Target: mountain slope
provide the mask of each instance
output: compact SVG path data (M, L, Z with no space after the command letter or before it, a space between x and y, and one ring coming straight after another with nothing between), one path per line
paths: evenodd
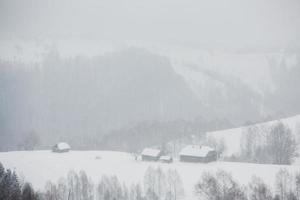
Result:
M207 132L206 135L208 137L212 137L216 139L218 141L224 141L226 148L225 152L224 153L225 156L237 155L239 154L241 150L241 146L240 145L242 136L249 127L257 127L256 131L263 131L269 128L275 123L279 122L280 121L290 128L293 134L295 134L297 140L300 141L300 115L296 116L279 120L276 120L258 124L247 126L231 129L217 131L211 132Z
M1 91L3 100L0 104L0 116L9 116L8 122L0 132L7 133L13 139L17 140L25 133L33 130L43 135L43 140L50 144L60 139L67 140L71 138L78 142L82 141L82 137L87 138L91 136L99 137L110 130L133 125L142 121L169 121L179 119L192 119L200 113L205 113L203 106L181 76L176 73L166 57L159 56L142 49L131 48L121 51L90 58L84 57L79 57L64 59L55 51L49 53L38 67L26 68L21 64L16 66L12 63L1 63L0 75L3 75ZM5 144L19 143L19 141L10 141ZM12 122L19 122L17 126Z

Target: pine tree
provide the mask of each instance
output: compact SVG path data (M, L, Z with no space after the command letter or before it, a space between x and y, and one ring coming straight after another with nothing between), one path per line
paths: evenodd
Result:
M20 199L25 200L37 200L36 195L32 187L29 183L25 183L22 189L22 198Z
M8 200L9 198L10 192L11 176L11 172L10 170L6 170L3 175L1 179L0 186L0 200Z
M4 176L5 170L1 162L0 163L0 180L1 182L1 178Z
M21 200L21 188L19 183L18 178L15 172L13 172L10 179L11 183L10 188L10 199L13 200Z
M5 169L1 163L0 164L0 200L22 200L22 196L21 187L16 173L8 169L6 171Z
M1 162L0 165L0 200L4 199L4 182L5 170Z

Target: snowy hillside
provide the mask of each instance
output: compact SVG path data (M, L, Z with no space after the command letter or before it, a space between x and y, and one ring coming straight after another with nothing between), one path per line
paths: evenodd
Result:
M277 120L275 121L271 121L254 125L236 128L233 129L223 130L213 132L209 132L205 135L208 137L212 137L216 139L218 141L224 141L226 148L225 153L224 151L225 156L229 156L238 154L240 151L240 143L242 134L247 130L247 128L255 126L258 128L258 131L262 131L266 128L270 127L275 123L279 121ZM294 133L299 142L300 136L300 115L299 115L292 117L279 120L282 122L291 129L292 133Z
M162 163L137 161L130 154L119 152L97 151L73 151L69 153L59 154L48 151L37 151L29 152L20 151L14 152L0 153L0 161L8 168L14 169L18 172L20 176L31 182L36 189L43 189L47 180L57 181L61 176L66 176L69 170L85 170L88 176L90 176L94 182L98 182L102 174L111 175L115 175L123 182L129 184L131 183L142 182L146 169L150 166L156 167L160 166L164 170L171 168L176 169L179 173L182 179L185 191L185 199L196 199L193 190L194 186L204 171L213 171L221 169L231 172L234 178L242 184L247 184L253 175L260 177L272 186L274 182L274 178L279 169L285 168L291 172L299 171L299 166L283 166L271 165L251 164L241 163L219 162L213 162L208 164L184 163L176 161L171 164L166 164Z

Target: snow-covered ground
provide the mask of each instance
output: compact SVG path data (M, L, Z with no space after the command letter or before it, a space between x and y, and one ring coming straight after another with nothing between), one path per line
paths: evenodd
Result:
M261 178L272 186L274 185L275 174L283 167L293 173L300 170L300 166L284 166L226 162L214 162L206 164L194 163L184 163L176 161L170 164L155 162L148 162L136 161L132 155L121 152L97 151L72 151L68 153L53 153L50 151L26 151L4 152L0 153L0 160L6 168L15 169L19 175L23 177L28 181L32 183L35 188L39 189L43 189L47 180L57 181L61 176L66 176L69 170L85 170L95 183L99 181L102 174L111 175L115 175L123 182L129 184L131 183L142 182L146 169L150 166L156 167L160 166L164 170L171 168L176 169L179 173L182 179L185 190L185 199L195 199L193 191L194 186L204 171L214 171L221 169L231 172L234 178L241 184L247 184L253 175Z
M294 133L298 141L300 141L300 115L295 116L279 120L271 121L254 125L242 127L232 129L222 130L213 132L209 132L205 135L208 137L212 137L219 141L222 140L224 141L226 148L224 154L227 156L235 155L239 153L240 151L240 143L242 135L246 130L247 132L247 128L255 126L258 128L257 131L262 131L270 127L275 123L279 121L283 123L291 129L292 133Z

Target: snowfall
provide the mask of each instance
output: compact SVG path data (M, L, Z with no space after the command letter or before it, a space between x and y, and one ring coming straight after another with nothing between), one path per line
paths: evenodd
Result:
M297 115L292 117L286 118L279 120L270 121L253 125L241 127L225 130L223 130L211 132L206 133L206 137L211 137L217 140L218 141L223 141L226 147L224 154L226 156L238 155L240 152L240 147L241 147L240 143L242 135L246 132L248 128L255 126L257 128L256 131L263 131L278 122L281 122L288 127L295 136L298 141L300 141L300 115Z
M283 168L287 169L291 173L295 173L300 172L300 159L296 160L292 165L272 165L229 162L218 161L205 164L203 163L187 163L176 160L172 163L150 162L144 162L140 160L135 160L134 155L122 152L102 151L71 151L67 153L54 153L48 150L42 151L26 151L4 152L0 152L0 162L7 168L15 170L22 179L31 182L36 189L43 190L48 179L55 182L62 177L66 177L68 172L71 170L77 171L84 170L87 174L95 183L99 182L102 175L116 175L120 181L129 185L133 183L139 183L143 184L143 180L144 174L148 167L160 167L164 170L172 169L176 169L181 177L184 186L185 194L185 199L196 199L194 192L194 186L200 178L203 172L214 172L220 169L230 172L235 180L244 185L248 184L251 180L252 176L260 177L272 187L274 186L276 173ZM208 135L212 135L217 138L223 139L227 148L227 155L233 154L238 152L240 147L239 143L241 135L246 127L231 129L208 133ZM294 117L283 119L282 122L289 126L293 133L299 133L300 115ZM265 127L274 124L275 121L272 121L256 125Z
M185 163L177 161L173 163L145 162L137 160L130 154L122 152L100 151L71 151L67 153L53 153L50 151L17 151L15 152L6 152L0 153L0 160L6 168L16 170L19 175L27 181L31 182L36 189L43 190L46 182L49 180L56 182L60 177L66 177L67 173L71 170L79 171L84 170L91 179L96 183L99 181L102 175L116 175L120 181L129 184L139 182L143 184L144 173L149 166L156 167L160 167L164 170L172 169L176 169L181 176L185 191L185 199L196 199L194 192L194 186L201 176L202 172L207 171L213 172L220 169L230 172L237 181L242 184L247 184L253 175L261 178L272 186L274 185L274 179L276 174L281 168L285 168L292 173L300 172L300 165L283 166L227 162L223 162L219 161L206 164L198 163Z

